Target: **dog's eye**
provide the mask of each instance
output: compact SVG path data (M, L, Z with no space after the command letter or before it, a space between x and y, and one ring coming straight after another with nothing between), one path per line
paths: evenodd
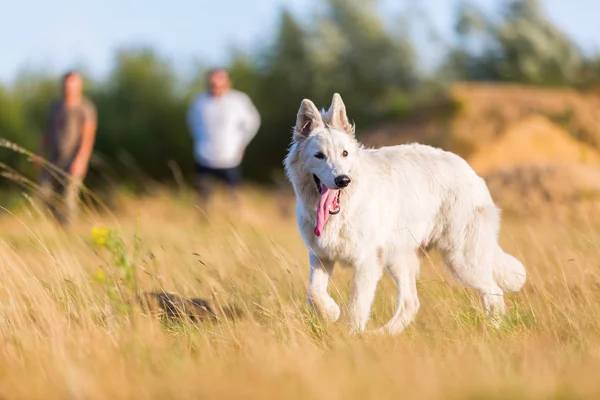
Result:
M345 149L342 154L343 157L347 157L348 155L348 153Z
M321 152L317 152L315 155L316 158L319 159L324 159L325 157L325 155Z

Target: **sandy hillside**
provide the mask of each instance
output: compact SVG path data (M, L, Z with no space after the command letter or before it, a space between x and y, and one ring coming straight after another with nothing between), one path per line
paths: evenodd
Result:
M451 123L451 135L458 140L471 142L475 148L486 144L497 138L513 124L533 115L541 115L546 117L560 125L574 137L600 148L600 97L596 94L586 94L570 89L554 89L522 86L517 85L479 84L456 84L450 90L451 97L459 104L460 112L453 119Z
M504 169L526 164L555 163L566 163L600 165L600 154L592 147L574 139L567 131L540 115L533 115L516 122L495 139L484 145L468 158L468 162L478 173L486 174L500 169Z
M502 208L505 214L523 217L549 217L556 219L579 217L597 213L600 209L600 167L578 164L552 163L554 164L538 164L522 165L495 171L485 176L486 181L496 204Z

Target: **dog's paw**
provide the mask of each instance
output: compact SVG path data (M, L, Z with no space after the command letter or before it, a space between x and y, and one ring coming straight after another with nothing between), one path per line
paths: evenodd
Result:
M310 295L305 298L308 300L308 305L314 309L318 313L326 320L331 323L335 322L340 319L341 311L340 306L330 297L313 299ZM319 301L314 301L318 299Z
M503 315L491 315L487 317L487 319L488 325L492 328L496 330L500 330L505 322L504 317Z
M372 337L382 336L386 336L390 333L384 328L386 327L380 327L382 328L371 329L367 330L364 332L365 336Z
M319 313L323 318L332 323L337 321L340 317L341 313L340 307L336 304L334 300L330 298L328 299L323 299L323 301L319 302L314 301L311 296L307 296L307 300L309 305Z
M406 323L402 323L398 321L395 322L397 323L388 323L381 327L377 329L378 334L383 335L394 336L402 334L406 329L408 324Z
M334 302L332 302L326 306L322 311L323 316L330 322L335 322L339 319L341 314L341 310L339 306Z

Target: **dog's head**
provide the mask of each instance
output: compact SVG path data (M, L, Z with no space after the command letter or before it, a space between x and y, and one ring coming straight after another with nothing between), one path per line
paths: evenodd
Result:
M349 122L344 104L340 95L335 92L328 112L320 112L311 100L305 99L301 102L293 134L293 140L300 147L303 154L303 169L312 174L319 192L322 186L334 190L344 189L352 183L352 167L359 148L358 144L354 138L354 126Z
M354 137L354 126L349 122L344 104L339 94L335 93L328 112L320 112L311 100L304 99L301 103L293 133L293 144L290 156L286 162L288 171L297 164L295 174L310 175L314 181L316 190L319 195L319 208L315 233L320 236L320 230L330 214L336 214L340 212L340 193L347 188L352 185L353 171L360 148L359 144Z

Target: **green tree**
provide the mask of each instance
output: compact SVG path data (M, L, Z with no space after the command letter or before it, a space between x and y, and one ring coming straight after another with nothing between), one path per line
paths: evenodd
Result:
M51 103L58 96L59 80L38 72L28 71L20 74L11 88L0 88L0 137L18 145L28 151L38 153L40 140L46 125L49 107ZM0 161L16 171L20 175L35 181L37 170L28 158L11 149L0 148Z
M178 86L178 79L169 64L149 49L122 49L117 54L115 66L104 86L93 95L98 108L99 120L96 149L119 175L144 179L150 177L162 180L173 176L169 166L169 161L175 161L185 172L192 169L191 140L187 131L185 115L187 105L184 98L175 90Z
M4 139L24 147L32 147L34 136L27 133L26 123L24 118L25 112L21 102L17 100L13 94L3 87L0 87L0 138ZM11 168L21 171L29 168L24 162L23 157L7 148L0 148L0 162L4 163ZM0 171L6 172L1 166Z
M253 98L261 114L262 124L260 132L249 148L246 160L247 169L250 174L264 180L270 180L274 170L280 171L282 161L291 138L291 128L294 124L298 108L302 99L308 97L312 97L315 93L314 71L311 62L311 57L306 41L306 33L290 12L284 10L281 14L279 28L273 45L259 61L265 64L260 74L246 65L246 75L252 75L253 79L246 79L248 92ZM239 76L242 65L238 62L237 67L232 69L233 77Z
M459 10L456 26L458 37L458 46L450 53L444 69L453 71L455 77L468 80L495 80L544 85L559 85L578 84L584 59L581 51L572 40L549 20L538 0L511 0L504 2L501 11L501 16L497 21L485 15L470 3L463 3Z
M500 24L495 29L500 49L500 55L497 70L498 75L505 79L520 82L539 84L567 84L576 82L582 65L582 56L580 51L571 39L548 20L538 0L519 0L510 2L506 7L504 22Z
M319 16L316 34L311 42L317 75L316 86L322 94L318 98L330 97L333 92L340 92L346 103L347 107L353 110L353 118L359 121L369 117L376 116L382 112L390 95L415 88L417 82L416 59L411 43L405 32L401 32L404 36L396 35L387 29L377 9L377 2L372 0L327 0L324 13Z

